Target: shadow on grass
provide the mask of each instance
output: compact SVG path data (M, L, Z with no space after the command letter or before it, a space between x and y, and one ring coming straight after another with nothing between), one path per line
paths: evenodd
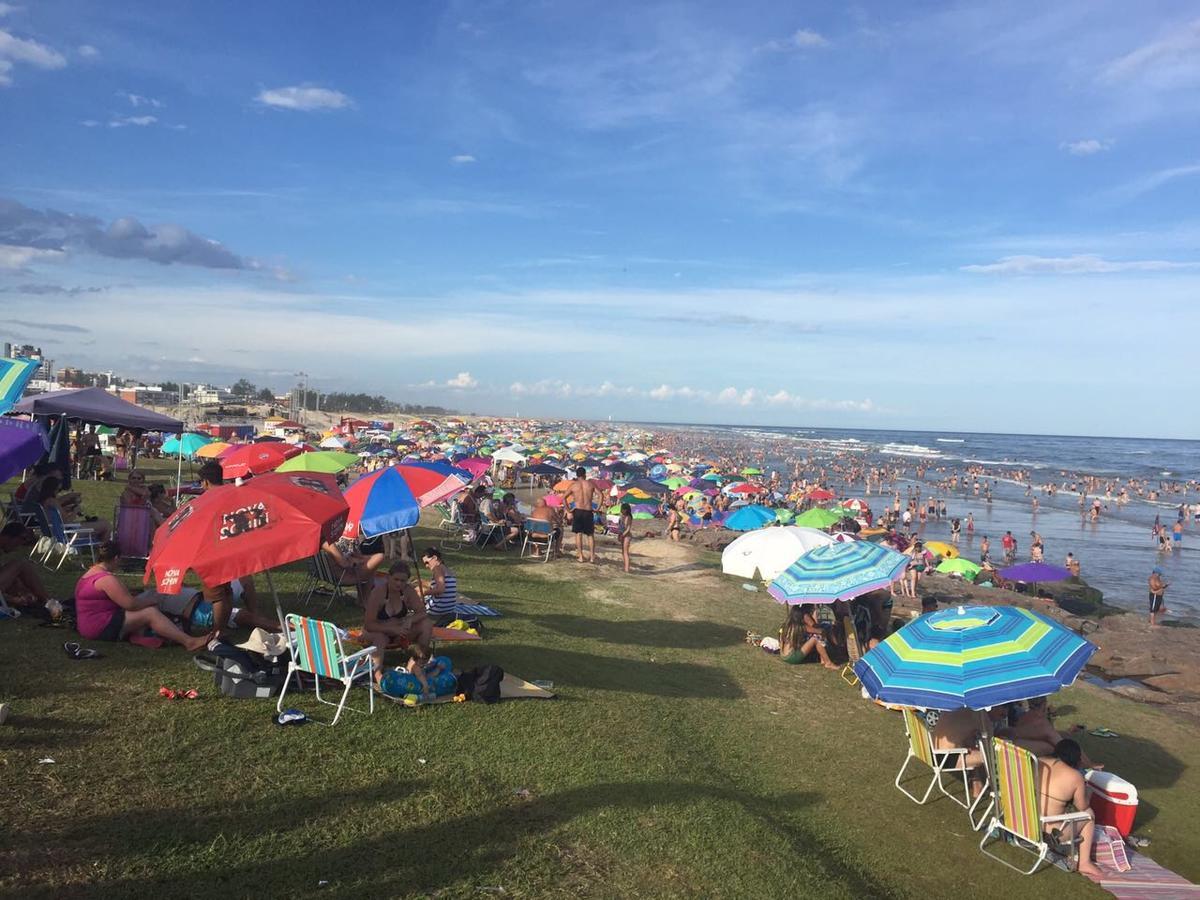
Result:
M366 816L423 785L386 782L351 793L281 795L255 804L215 804L187 810L145 810L132 825L126 815L106 814L79 822L60 844L65 852L72 852L72 844L106 841L108 862L122 868L120 857L133 850L127 865L135 870L147 858L170 852L184 870L156 882L140 877L111 879L92 886L105 895L152 894L156 886L173 891L184 883L192 896L213 896L266 889L274 896L294 896L313 892L320 880L332 894L349 896L352 887L369 887L374 895L393 896L460 889L482 884L523 853L554 842L554 832L578 818L613 811L625 814L702 804L728 808L723 818L745 817L774 836L825 890L860 897L888 896L891 890L864 868L848 864L837 841L800 822L804 810L820 799L818 794L796 793L766 799L731 788L689 782L651 781L595 784L525 801L515 800L487 811L429 824L415 824L402 830L382 829L343 846L323 848L329 830L313 834L299 851L293 838L283 842L275 859L246 861L237 851L239 842L259 837L264 829L249 823L273 822L276 835L302 831L313 821L333 822L347 816ZM187 862L213 846L213 834L232 851L212 868ZM591 871L565 875L599 878ZM589 848L603 855L603 845Z
M1085 736L1087 752L1098 762L1103 763L1108 771L1112 771L1136 786L1139 792L1137 819L1139 827L1144 826L1153 820L1158 815L1158 807L1146 799L1145 792L1149 790L1172 788L1188 767L1180 759L1151 740L1123 735L1119 739L1106 740Z
M590 638L613 644L679 648L702 649L738 644L744 640L744 630L710 621L680 621L665 619L630 621L616 621L569 615L543 615L530 617L534 622L548 629L571 637Z
M740 699L745 695L727 670L719 667L692 663L644 660L603 656L570 650L524 645L498 645L493 648L464 645L462 656L493 662L528 679L552 679L560 688L567 686L678 698ZM455 657L456 666L464 665Z
M5 749L35 749L40 752L46 750L67 748L78 746L99 727L90 723L48 716L28 716L14 713L4 726L5 732L3 744Z

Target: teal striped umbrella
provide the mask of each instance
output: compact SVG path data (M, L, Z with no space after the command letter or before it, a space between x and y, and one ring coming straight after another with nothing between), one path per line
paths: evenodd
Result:
M853 668L870 696L892 704L942 710L969 708L978 710L1050 694L1072 683L1097 647L1062 625L1038 613L1018 607L959 607L926 614L904 626L863 656Z
M886 587L899 578L910 561L908 557L884 546L863 541L848 541L815 548L799 558L768 586L768 591L778 602L790 604L813 603L831 603L839 599L847 600L876 589Z

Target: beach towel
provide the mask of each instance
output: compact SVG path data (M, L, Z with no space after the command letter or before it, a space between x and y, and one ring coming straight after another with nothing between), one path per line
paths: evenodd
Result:
M555 693L523 679L506 672L500 683L500 700L527 699L555 699ZM444 704L454 702L454 696L441 696L421 704L422 706ZM402 708L413 708L404 704L403 698L391 697L385 694L380 695L395 702Z
M1099 848L1103 845L1098 838L1094 864L1101 870L1101 876L1090 879L1119 900L1196 900L1200 900L1200 887L1189 882L1181 876L1173 872L1127 846L1123 847L1129 868L1125 871L1119 871ZM1054 862L1060 868L1067 869L1067 861L1060 858Z
M498 617L502 614L485 605L459 603L456 607L456 613L459 617L482 616L493 616Z

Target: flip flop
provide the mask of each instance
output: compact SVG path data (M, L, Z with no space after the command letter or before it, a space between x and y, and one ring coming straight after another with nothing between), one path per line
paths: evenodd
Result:
M290 708L273 717L273 721L278 725L283 726L293 725L297 726L306 724L309 720L307 716L302 712L294 708Z
M176 699L177 695L175 691L165 686L161 686L158 692L160 696L164 697L165 699L172 700Z
M1094 729L1088 732L1090 735L1103 738L1116 738L1120 736L1117 732L1111 730L1105 727Z
M94 659L103 656L98 651L88 648L82 648L78 642L65 642L63 648L68 657L74 660Z

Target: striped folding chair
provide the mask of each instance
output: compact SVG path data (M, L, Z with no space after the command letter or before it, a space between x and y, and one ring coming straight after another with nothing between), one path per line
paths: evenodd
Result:
M965 756L970 752L968 748L934 749L932 735L925 722L914 709L907 707L902 710L908 739L908 748L905 760L895 780L895 786L916 803L923 804L929 800L935 788L947 797L967 809L971 806L968 773L965 763ZM923 794L919 797L902 784L907 768L914 759L931 770L931 779ZM961 776L964 789L963 800L948 791L942 779L943 774Z
M309 559L308 574L304 587L300 591L301 604L308 604L318 595L328 595L329 600L326 606L327 613L334 601L342 597L342 585L346 572L339 566L332 565L328 556L323 549L318 549L317 553Z
M355 679L366 673L369 701L369 713L373 713L373 665L371 656L377 649L372 645L352 654L345 654L340 633L333 623L289 613L284 620L285 628L284 633L288 642L291 656L285 681L277 703L277 711L282 711L285 697L293 674L302 672L313 676L317 701L338 708L331 722L321 724L335 725L344 709L351 708L345 705ZM338 680L343 686L341 697L336 703L321 697L321 679Z
M985 828L980 848L983 853L1022 874L1032 875L1052 852L1067 849L1066 855L1075 860L1083 826L1093 820L1091 810L1054 816L1042 816L1038 789L1039 761L1033 753L1001 738L993 738L993 762L990 773L994 796L993 815ZM1005 837L1014 845L1036 855L1034 865L1026 870L1000 857L986 848L989 841ZM1048 826L1066 835L1067 843L1061 845L1057 840L1053 846L1045 833Z

